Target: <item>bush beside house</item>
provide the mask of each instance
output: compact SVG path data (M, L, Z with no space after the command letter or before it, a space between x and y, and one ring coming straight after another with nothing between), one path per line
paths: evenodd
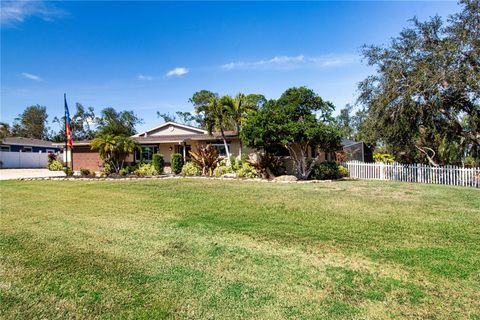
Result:
M182 176L197 176L201 175L202 171L200 167L196 164L190 161L189 161L185 163L182 168L181 173Z
M152 163L154 167L158 174L162 174L164 171L164 159L162 154L154 154L152 159Z
M340 165L336 162L332 161L326 161L318 164L314 167L310 176L310 179L318 180L339 179L348 176L348 169Z
M171 158L171 169L173 173L177 174L181 173L183 165L183 159L182 155L178 153L174 153Z

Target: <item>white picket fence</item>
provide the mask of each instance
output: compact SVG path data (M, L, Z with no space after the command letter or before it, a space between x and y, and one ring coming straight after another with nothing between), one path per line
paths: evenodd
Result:
M420 164L406 164L394 163L390 164L380 163L367 163L355 161L350 161L343 164L348 170L352 178L372 180L385 180L434 184L450 185L472 187L480 188L480 168L468 168L448 165L436 167Z

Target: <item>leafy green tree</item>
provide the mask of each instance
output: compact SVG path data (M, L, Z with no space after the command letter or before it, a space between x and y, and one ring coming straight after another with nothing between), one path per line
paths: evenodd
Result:
M208 90L201 90L194 93L189 100L190 103L192 103L195 109L196 118L196 122L200 125L201 128L206 129L206 125L204 121L204 117L206 110L210 104L212 99L218 98L218 94L212 92Z
M178 111L173 114L157 112L157 117L162 118L164 122L174 122L194 127L200 127L202 122L198 115L194 114L190 112Z
M347 104L344 108L340 109L339 115L336 118L336 123L339 131L343 138L354 139L354 132L352 115L351 115L353 108L351 105Z
M252 94L246 95L239 93L233 99L226 95L226 105L234 127L237 132L240 133L243 122L244 123L248 113L254 112L265 103L266 99L263 95L256 94ZM240 139L240 145L239 156L241 157L242 154L243 144Z
M44 139L44 140L48 139L48 133L47 120L48 116L45 106L41 106L37 104L26 108L25 111L16 118L12 130L12 135L17 136L25 137L27 138Z
M95 135L95 131L93 128L95 121L95 115L93 107L85 108L81 103L76 103L76 108L75 112L71 118L71 124L72 136L73 140L88 140L92 139ZM59 117L61 118L55 117L53 121L59 125L60 129L57 133L53 135L52 140L58 142L65 141L65 116Z
M435 17L423 23L413 18L411 27L405 29L387 46L364 46L363 55L370 66L376 67L376 72L359 84L360 93L359 102L368 108L368 116L363 127L376 141L384 144L400 161L411 162L426 160L433 165L440 163L461 163L465 155L480 157L480 41L480 5L478 0L461 2L463 11L449 18L449 24L445 27L440 17Z
M309 152L310 148L328 152L340 149L341 138L337 130L333 125L331 114L334 108L330 102L325 101L311 90L305 87L287 89L278 100L269 100L256 112L251 114L247 117L240 134L242 140L248 146L259 149L272 145L282 145L287 149L294 163L295 173L299 179L307 179L319 158L309 159Z
M12 135L11 129L9 124L4 122L0 122L0 139L2 139L6 137L8 137Z
M232 119L231 112L234 103L233 99L229 96L224 96L220 98L217 97L211 98L209 105L203 108L203 119L205 128L211 136L215 132L220 132L223 143L226 151L227 159L230 159L230 152L226 138L225 131L229 130L234 128L234 123Z
M116 136L121 135L130 136L136 133L135 125L142 123L142 119L138 118L133 111L122 111L118 112L113 108L106 108L101 111L100 116L96 118L96 121L98 134L103 135L111 134Z
M100 156L110 167L113 171L117 173L123 168L125 159L128 155L133 153L136 150L140 150L140 145L136 141L125 135L99 134L92 141L91 145L91 149L98 151Z

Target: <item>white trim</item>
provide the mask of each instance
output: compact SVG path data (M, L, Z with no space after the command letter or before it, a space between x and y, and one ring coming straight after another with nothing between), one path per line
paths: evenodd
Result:
M148 132L154 131L160 129L169 125L176 126L181 128L190 130L198 132L203 134L207 134L208 132L205 130L193 127L186 125L181 124L173 122L167 122L158 126L132 136L133 137L140 137L144 135L150 133Z

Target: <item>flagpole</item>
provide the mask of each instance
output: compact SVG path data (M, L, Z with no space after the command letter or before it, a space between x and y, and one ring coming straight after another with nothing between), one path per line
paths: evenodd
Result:
M68 172L68 141L66 125L67 127L67 121L66 117L67 117L66 113L64 110L65 118L65 165ZM64 93L64 105L65 107L66 97L66 93Z

